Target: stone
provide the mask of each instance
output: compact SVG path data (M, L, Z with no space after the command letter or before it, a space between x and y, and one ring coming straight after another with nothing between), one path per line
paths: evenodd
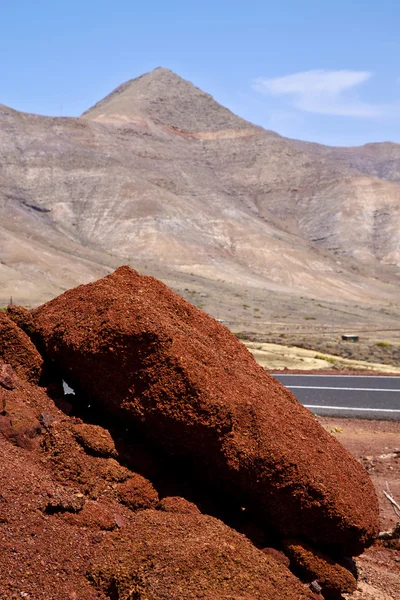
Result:
M85 503L85 498L83 494L62 486L58 486L55 488L48 491L48 497L41 508L46 514L52 514L68 512L75 513L81 511Z
M296 540L285 540L283 545L286 553L290 560L291 569L304 580L311 583L317 582L321 592L325 598L336 598L344 593L351 594L357 589L357 581L351 572L341 564L319 551L300 541ZM313 591L318 591L314 585Z
M74 425L73 432L78 443L84 448L86 452L95 456L98 456L106 458L115 458L117 454L114 442L108 430L107 430L97 425L83 423Z
M26 333L15 324L4 312L0 312L0 359L11 366L18 376L25 380L36 384L39 382L43 369L43 359Z
M169 496L161 499L156 508L159 510L166 512L178 513L187 514L200 514L199 508L193 503L189 501L184 498L176 496Z
M336 439L323 429L309 411L300 404L292 394L258 365L244 346L225 327L178 296L155 278L142 276L128 267L122 267L110 275L93 283L70 290L32 312L35 328L47 355L65 375L65 379L103 410L116 418L134 423L149 440L169 453L191 459L199 475L220 492L228 494L250 510L261 522L274 528L284 537L302 538L315 545L328 545L334 550L350 555L361 553L374 539L378 532L378 501L370 478L365 470Z
M17 384L17 379L11 365L7 364L0 360L0 386L7 390L12 390L16 388Z
M245 600L260 598L264 600L311 600L315 597L287 568L255 548L244 536L234 531L215 518L200 514L186 514L149 510L135 513L126 528L108 533L96 547L88 568L88 575L91 581L107 595L117 598L159 598L165 600L193 600L201 598L216 600L230 600L234 598Z
M128 479L124 482L117 485L117 492L121 502L133 510L141 510L155 507L159 500L158 494L149 480L140 475L135 473Z
M289 568L290 564L290 560L289 559L283 552L272 547L264 547L266 548L262 548L262 552L273 557L276 561L284 565Z

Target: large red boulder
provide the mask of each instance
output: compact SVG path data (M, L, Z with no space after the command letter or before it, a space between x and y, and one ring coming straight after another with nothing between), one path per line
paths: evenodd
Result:
M317 421L295 398L291 393L263 370L246 349L225 327L178 296L155 278L141 276L129 267L121 267L112 274L94 283L75 288L33 311L32 315L36 331L48 356L62 371L67 382L114 415L140 423L145 434L170 452L191 458L204 477L233 495L261 519L278 529L283 536L302 538L316 545L328 545L347 554L359 553L372 542L378 530L378 503L372 483L366 471Z

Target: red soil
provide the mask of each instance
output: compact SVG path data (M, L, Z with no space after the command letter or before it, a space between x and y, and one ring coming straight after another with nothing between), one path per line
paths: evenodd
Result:
M89 568L89 575L96 585L108 593L114 592L116 598L153 598L159 600L191 599L223 600L233 599L248 600L303 600L315 598L311 591L306 589L285 567L258 550L243 536L235 532L216 519L205 515L170 513L147 510L137 513L123 532L111 532L99 545Z
M357 587L357 583L355 578L346 567L339 564L330 558L307 545L299 541L293 540L286 540L284 543L285 552L291 561L291 567L307 581L311 582L317 580L322 589L322 592L326 598L332 597L336 597L342 593L351 593L355 591Z
M119 496L121 502L133 510L137 510L154 508L158 504L159 500L158 494L149 480L138 474L135 475L117 486L117 489Z
M334 546L349 554L361 552L377 534L378 506L372 483L365 471L342 446L328 434L294 396L259 367L241 343L224 327L176 295L160 282L150 277L142 277L126 266L97 282L71 290L32 312L34 324L48 355L60 368L68 382L111 414L139 423L141 429L153 443L163 446L168 452L191 457L198 467L202 477L253 510L262 521L272 524L285 536L306 538L314 543Z
M167 512L179 513L186 514L200 514L200 511L197 506L193 503L188 501L184 498L180 497L165 497L157 504L157 509Z
M20 377L37 384L43 369L43 360L36 348L29 338L4 312L0 312L0 358L6 363L11 365Z
M160 283L123 268L111 277L70 292L33 313L13 307L12 315L41 348L54 358L80 395L64 398L56 372L45 359L47 389L36 384L44 362L25 334L8 319L0 319L0 600L60 600L158 600L283 600L322 599L316 590L322 589L326 597L383 600L398 598L400 553L397 542L377 543L358 558L359 586L354 595L355 580L340 557L335 560L300 541L283 544L296 574L313 586L314 593L288 570L288 559L281 551L274 518L283 534L288 530L304 531L309 538L325 540L336 534L340 514L339 547L360 548L374 534L376 507L370 481L362 467L278 384L264 373L226 329L181 300ZM388 479L397 496L397 424L320 419L321 423L347 446L372 475L381 503L381 528L391 528L394 515L382 492ZM257 495L256 515L250 511L252 494ZM349 539L351 522L360 528ZM367 524L363 524L358 512L365 512ZM147 434L147 441L139 437L140 430ZM313 536L313 527L323 530ZM201 512L219 516L222 521Z
M0 435L0 570L0 599L9 600L24 598L35 600L125 600L129 598L143 599L186 600L202 597L211 600L239 598L246 600L311 600L316 597L285 567L266 557L245 538L216 519L202 515L193 505L181 498L166 498L160 501L159 510L136 510L158 501L158 495L149 481L120 464L115 458L106 458L104 454L116 454L115 447L107 431L81 422L62 413L43 389L23 381L13 374L14 389L5 389L7 412L1 418L16 435ZM93 446L102 448L101 455L92 455ZM126 503L126 497L133 497L135 501Z

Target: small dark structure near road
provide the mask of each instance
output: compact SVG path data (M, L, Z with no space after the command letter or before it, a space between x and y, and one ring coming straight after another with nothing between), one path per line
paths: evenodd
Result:
M359 336L355 335L342 335L341 337L342 341L353 342L358 342L359 340Z

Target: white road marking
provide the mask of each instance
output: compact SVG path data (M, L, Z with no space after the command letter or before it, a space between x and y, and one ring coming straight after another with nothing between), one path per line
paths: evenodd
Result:
M331 387L309 386L298 386L295 385L291 386L286 386L287 388L292 389L303 389L326 390L331 390L354 391L361 391L382 392L394 392L399 393L400 389L396 389L374 388L362 388L340 387Z
M339 375L305 374L297 374L269 373L275 377L312 377L329 378L336 377L341 379L344 378L349 378L380 379L399 379L400 377L399 375L390 376L378 375L380 376L366 375Z
M337 410L360 411L369 412L373 412L396 413L400 413L400 408L399 410L395 409L391 409L369 408L345 407L339 406L332 406L310 405L306 405L305 403L304 407L311 409L316 409Z

